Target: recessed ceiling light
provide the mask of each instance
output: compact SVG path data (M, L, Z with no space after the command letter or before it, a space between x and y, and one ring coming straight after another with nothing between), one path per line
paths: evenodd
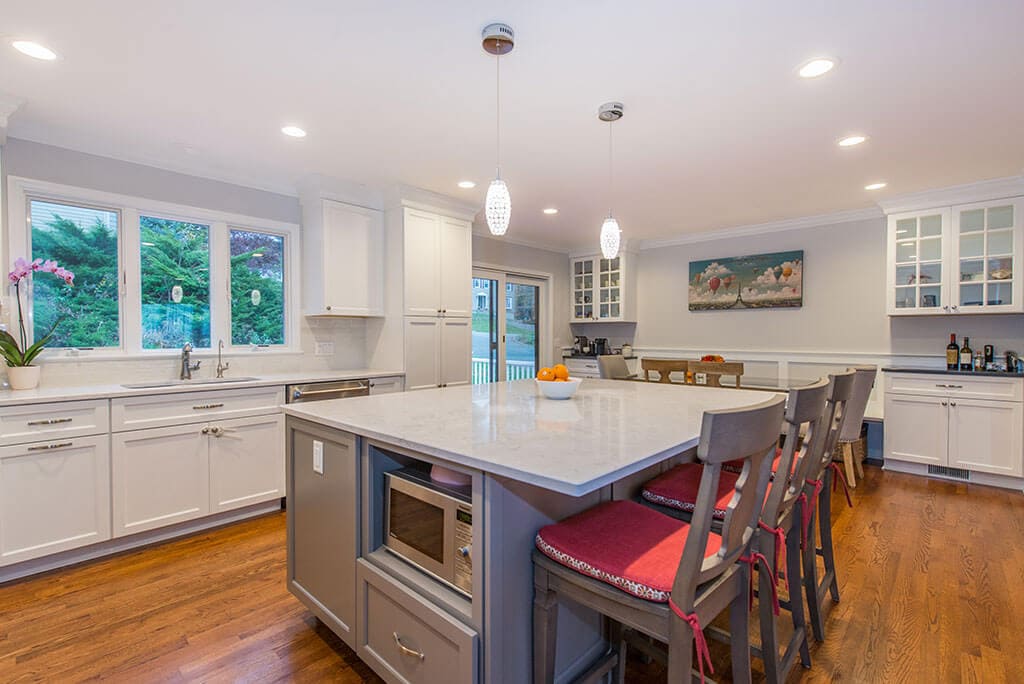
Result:
M296 138L303 138L307 135L306 131L301 128L291 125L282 127L281 132L288 136Z
M801 77L806 78L815 78L829 72L834 68L836 61L828 58L817 58L808 62L801 66L798 72Z
M56 53L42 45L32 41L18 40L10 44L17 50L28 56L42 60L51 61L57 58Z
M464 189L471 189L475 187L476 183L468 180L458 181L458 187Z
M863 135L851 135L841 139L836 143L841 147L850 147L858 145L866 141L867 137Z
M883 188L887 186L887 183L883 182L875 182L877 183L872 183L865 186L865 190L878 190Z
M543 208L543 213L547 215L554 215L558 213L558 209L556 208L545 208L544 210Z

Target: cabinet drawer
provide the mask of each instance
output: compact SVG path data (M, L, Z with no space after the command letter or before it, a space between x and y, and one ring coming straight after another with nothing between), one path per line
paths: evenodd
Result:
M571 377L589 377L596 378L600 377L599 367L596 358L592 360L586 359L576 359L566 358L562 361L569 371Z
M369 381L370 391L370 395L401 392L404 390L404 376L390 376L386 377L373 378Z
M886 394L911 394L925 396L942 396L1024 402L1024 380L1018 377L992 377L972 376L886 373Z
M280 387L264 387L259 388L150 395L146 396L117 398L111 400L111 431L116 432L148 428L171 426L209 421L215 419L240 417L276 412L284 401L284 389Z
M477 681L477 633L467 626L425 600L360 558L357 564L358 607L359 611L358 654L389 682L433 684L439 682L470 684Z
M109 409L107 400L61 402L10 407L0 409L0 442L7 444L18 444L41 440L60 439L105 433L109 431Z

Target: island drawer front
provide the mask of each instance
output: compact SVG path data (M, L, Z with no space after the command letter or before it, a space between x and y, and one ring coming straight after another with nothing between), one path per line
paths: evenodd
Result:
M439 682L458 684L471 684L477 681L478 663L478 634L469 627L435 606L360 558L357 562L358 611L358 654L386 680L403 684L433 684Z
M284 401L284 387L261 387L257 388L179 393L169 393L132 397L115 398L111 400L111 431L116 432L206 422L210 420L241 417L277 412Z
M985 399L1024 402L1024 380L1018 377L984 377L974 376L886 373L885 393L933 396L955 396L964 398Z
M60 402L7 407L0 410L0 443L10 445L38 441L102 434L108 432L110 423L108 400L97 400Z

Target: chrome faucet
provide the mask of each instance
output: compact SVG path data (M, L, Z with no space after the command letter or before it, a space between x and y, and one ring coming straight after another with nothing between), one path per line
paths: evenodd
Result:
M199 369L201 361L197 361L194 365L191 362L191 353L193 350L193 344L187 343L182 347L181 354L181 363L180 380L192 380L192 372Z
M229 370L229 363L222 363L222 351L225 345L223 339L218 340L218 360L216 370L216 378L224 378L224 371Z

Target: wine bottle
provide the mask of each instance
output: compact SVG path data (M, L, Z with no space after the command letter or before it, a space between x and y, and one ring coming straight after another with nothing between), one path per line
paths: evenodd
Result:
M969 338L965 336L963 345L960 350L959 356L960 364L960 371L971 371L973 362L973 353L969 345Z
M950 334L950 342L946 348L946 352L947 370L958 370L959 366L959 352L960 348L956 342L956 334Z

